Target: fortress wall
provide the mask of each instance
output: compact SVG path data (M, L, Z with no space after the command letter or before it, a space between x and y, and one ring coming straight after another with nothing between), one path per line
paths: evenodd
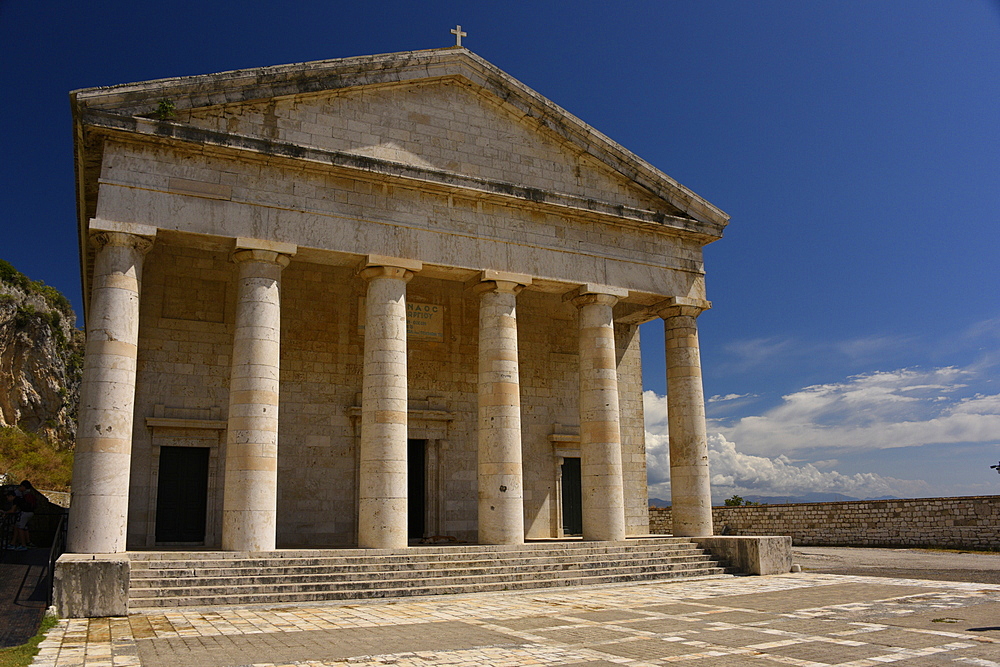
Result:
M933 547L969 549L1000 549L1000 495L963 497L878 500L729 507L713 507L713 519L716 533L721 535L728 526L728 535L790 535L795 546ZM671 509L650 507L650 533L657 534L670 534Z

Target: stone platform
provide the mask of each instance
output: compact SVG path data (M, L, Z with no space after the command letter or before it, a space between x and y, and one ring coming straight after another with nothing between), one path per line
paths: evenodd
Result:
M246 608L149 610L115 618L62 620L43 643L34 667L253 667L432 666L570 665L583 667L685 664L700 667L799 665L813 667L833 665L927 667L962 664L992 667L1000 663L1000 585L800 573L766 577L722 577L713 579L387 600Z
M93 617L122 615L136 610L163 607L275 604L519 590L717 576L727 571L760 574L787 572L791 564L790 540L780 537L708 538L705 548L686 538L648 537L618 542L567 540L510 546L487 545L426 546L395 549L285 550L265 552L197 552L163 551L133 552L117 555L65 554L56 566L55 603L61 617ZM708 551L716 554L722 565Z

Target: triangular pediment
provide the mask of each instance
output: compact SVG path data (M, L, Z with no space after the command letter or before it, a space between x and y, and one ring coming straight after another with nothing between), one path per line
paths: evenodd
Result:
M530 198L577 202L577 206L599 210L620 207L641 212L644 219L675 218L692 222L682 226L717 239L729 216L582 121L463 48L353 58L165 80L74 92L77 121L87 125L114 124L114 117L149 118L166 115L151 132L184 138L185 128L211 133L214 143L233 143L243 146L275 144L294 154L295 146L340 157L342 163L352 158L406 167L409 174L428 174L460 187L479 184L493 192L517 188ZM158 106L165 99L172 108L167 115ZM118 122L118 130L133 127Z

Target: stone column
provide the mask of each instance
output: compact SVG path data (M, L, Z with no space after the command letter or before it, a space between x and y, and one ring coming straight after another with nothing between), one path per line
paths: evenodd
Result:
M584 540L604 540L619 541L625 539L625 520L616 352L612 309L619 297L626 296L628 291L604 286L586 285L575 292L572 300L579 310L579 330L580 433L583 533Z
M222 527L222 549L230 551L268 551L275 549L276 529L278 404L280 341L280 273L297 249L295 245L238 238L232 260L238 264L238 291L231 368Z
M667 394L673 536L709 536L713 534L711 494L705 410L696 317L712 305L707 301L684 297L673 297L656 308L665 325L665 356L667 372Z
M91 225L91 241L96 247L90 306L87 319L87 336L73 472L72 509L69 516L67 550L76 553L120 553L126 550L128 499L138 340L140 283L144 256L151 247L156 228L112 223L94 220Z
M478 434L478 541L482 544L522 544L524 540L523 489L516 310L516 295L531 282L530 277L485 270L473 289L480 295L479 328Z
M367 281L360 456L358 545L364 548L399 548L407 546L408 530L407 497L407 415L406 284L422 266L418 261L369 255L359 275Z

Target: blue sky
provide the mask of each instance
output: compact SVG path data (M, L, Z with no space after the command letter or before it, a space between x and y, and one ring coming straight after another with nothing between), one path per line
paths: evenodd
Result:
M715 306L700 321L715 495L783 495L825 490L859 497L1000 494L1000 476L987 467L1000 459L1000 118L1000 3L989 0L917 0L569 2L345 2L111 1L30 3L0 0L0 120L5 131L0 166L0 258L67 293L80 310L69 93L71 89L284 63L447 46L455 23L468 32L464 45L652 163L733 216L724 239L706 248L709 294ZM643 328L651 495L667 498L662 332L654 323Z

